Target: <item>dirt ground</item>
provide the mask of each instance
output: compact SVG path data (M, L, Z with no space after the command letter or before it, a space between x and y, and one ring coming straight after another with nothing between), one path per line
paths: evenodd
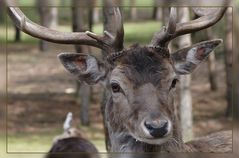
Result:
M48 52L42 53L37 50L37 45L28 45L23 47L22 44L9 44L8 49L8 101L7 112L8 131L13 134L20 132L36 132L40 133L49 132L53 129L57 129L61 130L63 121L67 112L72 111L76 117L75 124L79 124L79 106L75 100L74 94L65 93L70 89L75 88L76 84L75 78L70 75L65 70L56 57L59 52L73 50L75 49L71 46L52 45ZM207 62L204 62L194 73L192 77L193 112L194 120L194 132L195 136L205 135L214 131L219 131L223 129L231 129L232 125L232 121L231 118L225 118L224 115L226 107L225 92L225 74L223 65L223 61L218 61L217 66L218 71L219 89L215 92L210 91L208 79L208 73ZM99 89L101 89L99 85L92 88L94 92L90 109L91 127L96 131L103 134L102 119L100 108L100 100ZM0 68L1 75L2 74L4 66L2 64ZM4 57L2 53L0 57Z

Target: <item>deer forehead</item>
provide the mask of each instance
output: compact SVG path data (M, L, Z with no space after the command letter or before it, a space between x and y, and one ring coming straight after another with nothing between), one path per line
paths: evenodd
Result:
M122 87L123 85L123 88L129 88L142 90L141 86L142 87L150 87L156 89L160 87L168 86L176 75L174 71L173 66L169 63L160 63L157 65L153 67L159 67L157 68L153 68L151 72L150 65L146 65L148 66L145 71L141 70L142 71L138 71L136 70L138 69L131 65L119 65L114 68L111 74L110 79L112 81L116 81L121 84ZM164 64L164 66L161 65Z
M146 104L157 105L158 101L157 89L154 85L150 83L148 83L141 85L135 92L135 100L141 100L143 104Z

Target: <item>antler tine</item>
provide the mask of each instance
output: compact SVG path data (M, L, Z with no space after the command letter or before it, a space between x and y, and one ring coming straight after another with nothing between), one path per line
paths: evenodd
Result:
M169 40L173 37L176 30L176 8L172 7L171 9L170 7L170 14L169 21L167 27L163 27L160 31L161 32L156 33L151 41L151 45L154 46L166 47Z
M176 33L174 37L172 38L176 38L178 36L194 32L199 31L203 29L205 29L213 25L219 21L223 16L227 8L228 7L222 7L224 8L220 8L217 12L214 12L210 14L201 16L200 18L187 22L183 23L178 23L177 26Z
M118 51L122 50L124 46L123 47L124 37L124 30L122 16L120 12L120 9L118 8L116 8L114 9L115 15L114 19L115 17L116 31L116 32L114 44L116 48Z
M27 34L28 34L34 37L45 40L51 42L65 44L77 44L88 45L96 47L102 49L107 49L102 43L98 43L95 39L88 36L87 33L83 32L62 32L50 29L39 25L35 23L28 19L20 9L16 7L8 7L8 13L12 20L18 28Z
M223 16L227 8L228 7L224 7L222 8L221 8L216 12L211 13L207 15L204 15L194 20L182 23L173 23L176 19L174 15L174 10L173 12L171 8L171 11L168 28L167 26L166 30L168 31L166 31L163 29L159 32L155 34L151 42L151 45L156 46L162 47L166 48L169 41L179 36L190 33L202 30L203 29L205 29L213 25L219 21ZM174 31L169 32L170 29L169 28L171 25ZM195 14L199 15L203 15L201 13ZM176 24L176 27L174 27L175 25ZM172 23L174 24L173 26Z
M123 49L124 35L124 31L122 17L120 11L121 10L117 7L113 7L112 5L108 6L105 6L104 12L106 23L106 29L103 36L98 36L95 34L91 32L86 32L88 36L89 36L101 43L104 43L108 49L107 53L110 53L120 51Z

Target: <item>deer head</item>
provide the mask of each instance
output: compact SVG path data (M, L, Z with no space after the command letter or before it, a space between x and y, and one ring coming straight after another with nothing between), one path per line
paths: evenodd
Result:
M17 8L9 7L9 13L13 20L20 29L26 33L38 38L57 43L72 44L83 44L93 46L104 50L107 54L104 62L101 62L93 56L85 54L71 53L62 53L58 56L61 62L67 70L81 81L91 84L95 84L102 81L106 83L106 86L110 93L105 113L111 137L116 137L120 135L128 136L145 143L152 144L162 144L172 137L176 128L175 123L176 117L174 114L173 98L176 83L179 75L190 74L209 54L212 50L222 42L220 39L205 41L183 49L170 53L168 47L168 43L173 39L179 36L201 30L210 27L219 21L227 8L221 8L209 14L200 16L198 19L183 23L176 23L176 8L171 8L169 21L166 27L154 35L149 45L145 46L133 46L129 48L123 48L124 29L120 11L118 7L113 7L106 9L106 18L114 27L115 31L104 31L104 36L99 36L91 32L64 33L48 29L38 25L27 19L21 11Z

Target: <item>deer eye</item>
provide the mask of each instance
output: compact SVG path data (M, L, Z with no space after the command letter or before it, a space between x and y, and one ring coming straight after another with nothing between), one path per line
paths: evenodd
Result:
M174 88L175 88L176 84L178 80L179 79L173 79L172 83L171 84L170 90Z
M119 84L114 82L112 83L111 84L111 88L114 93L117 93L121 91L121 88Z

